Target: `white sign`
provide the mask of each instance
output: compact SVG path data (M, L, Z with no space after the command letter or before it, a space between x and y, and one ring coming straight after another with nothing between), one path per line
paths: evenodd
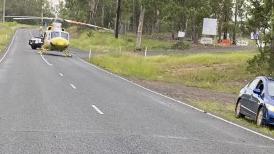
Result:
M237 40L236 43L237 46L248 46L248 42L244 40Z
M259 32L253 33L255 32L251 32L251 40L258 40L259 38Z
M205 35L212 35L216 36L217 34L217 19L205 18L204 17L203 26L203 30L202 34Z
M213 44L213 39L211 38L206 37L202 37L200 42L202 42L200 43L205 45L208 44Z
M251 40L255 40L254 35L256 33L252 32L251 32L250 36Z
M185 32L179 31L178 34L178 38L184 38L185 36Z

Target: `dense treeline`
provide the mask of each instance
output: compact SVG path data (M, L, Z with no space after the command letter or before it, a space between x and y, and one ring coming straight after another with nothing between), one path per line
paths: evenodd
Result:
M241 36L250 37L251 32L256 33L257 44L261 53L249 61L250 66L249 69L258 73L259 74L273 74L274 70L274 5L273 0L122 0L122 19L119 27L121 32L129 31L136 32L139 24L139 18L141 13L145 8L144 24L143 31L148 34L161 33L167 32L176 34L179 31L185 31L188 38L191 38L194 43L197 43L202 34L202 30L203 18L214 18L218 19L218 40L230 38L237 35L237 39ZM115 28L115 24L117 0L67 0L61 12L63 17L111 28Z
M233 16L235 15L234 11L236 6L232 0L160 0L122 0L122 19L120 28L124 31L129 31L136 32L138 26L139 16L142 8L145 8L144 32L150 34L162 32L169 32L186 31L188 36L192 38L196 42L201 34L203 18L209 17L218 19L219 23L219 37L227 38L227 34L233 32ZM62 11L62 15L65 17L106 27L114 28L115 22L116 6L117 0L66 0L65 8ZM245 0L237 0L237 7L238 9L237 14L240 24L238 24L238 31L243 33L247 31L245 26L246 12L247 14Z
M52 11L52 10L48 1L46 0L6 0L6 16L41 16L42 12L43 11L43 15L48 17L49 16L53 16ZM2 16L3 8L3 0L1 0L0 3L0 12ZM12 19L7 19L8 21ZM34 22L32 21L31 21L29 22ZM42 9L43 7L43 10Z

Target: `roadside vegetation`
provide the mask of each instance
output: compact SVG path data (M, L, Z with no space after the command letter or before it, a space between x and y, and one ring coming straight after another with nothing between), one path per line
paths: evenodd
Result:
M4 23L6 24L0 23L0 52L4 52L3 51L10 40L13 34L14 30L13 26L14 27L16 27L17 24L15 23Z
M248 73L246 69L247 65L247 60L253 57L255 53L243 52L238 53L235 52L231 53L219 53L184 55L157 56L145 57L130 53L114 53L94 56L91 60L91 62L97 65L113 72L127 77L140 79L141 80L146 80L161 81L180 84L188 86L210 89L213 90L223 92L236 94L246 81L253 78L255 76Z
M118 40L113 38L112 34L99 32L93 32L91 33L85 30L80 33L76 33L76 29L73 28L69 30L74 34L74 38L71 41L72 46L87 51L90 49L95 52L89 61L94 64L115 73L134 80L156 81L173 84L206 89L235 95L235 99L239 91L246 83L253 79L257 75L248 71L248 61L259 53L252 51L238 51L228 52L184 54L172 55L164 55L150 56L146 57L141 54L133 52L134 48L135 40L133 36L123 36ZM274 132L271 128L265 127L261 128L256 126L253 121L246 119L236 119L234 115L235 102L232 100L226 103L214 101L199 101L189 99L190 104L206 111L254 130L269 135L274 136ZM156 49L170 48L174 42L169 42L158 40L151 40L155 43L148 44L149 47ZM144 38L145 42L150 39ZM131 39L134 41L127 41Z
M228 93L235 95L235 100L241 88L257 75L249 73L246 69L248 65L247 61L253 57L256 54L252 52L232 52L230 53L218 53L182 55L160 56L145 57L130 53L115 53L98 55L93 57L90 62L103 68L128 78L135 80L148 80L166 82L184 86L196 87ZM198 101L189 99L190 104L207 112L212 113L223 118L267 135L274 136L274 132L272 127L259 127L252 121L244 118L236 119L234 114L235 104L234 100L225 103L214 101Z
M0 23L0 53L3 52L7 45L10 41L13 35L16 30L16 29L24 27L31 27L28 25L19 24L15 22L7 22L5 23Z
M240 119L235 118L235 114L234 108L235 110L235 104L233 103L224 103L209 101L211 102L201 101L189 101L191 102L190 104L194 106L207 112L212 113L227 120L231 121L240 125L251 129L258 132L274 137L274 132L273 127L269 126L261 127L257 126L255 122L246 118L238 118Z
M73 47L77 47L83 50L88 51L91 49L92 51L102 53L118 52L123 51L121 52L130 51L134 51L136 42L136 37L132 34L130 33L126 35L122 35L120 39L116 39L114 38L112 33L106 32L102 32L91 30L80 30L80 35L79 33L78 35L79 31L76 26L68 29L68 30L74 38L76 35L76 39L72 39L70 43ZM165 40L157 40L149 38L144 37L143 40L143 49L147 48L150 50L158 50L171 49L175 42L170 40L169 41Z
M78 48L88 51L89 49L96 52L89 61L94 64L113 72L131 79L136 80L156 81L173 84L207 89L211 92L214 91L231 94L236 98L239 91L245 84L256 76L273 74L274 70L274 44L273 40L274 28L272 28L272 35L268 32L274 25L274 15L272 1L265 1L261 2L255 1L239 0L235 3L231 0L225 0L221 1L211 0L197 1L199 0L185 1L177 1L173 0L160 2L156 0L145 0L141 1L130 1L124 2L122 6L123 10L122 12L119 30L124 31L128 35L120 35L120 39L114 39L113 35L109 33L105 33L89 31L81 31L75 38L71 40L72 46ZM246 51L246 52L241 51L208 53L193 52L196 54L159 55L161 54L156 52L156 56L145 57L143 53L138 52L134 52L136 40L136 36L140 38L141 35L135 35L139 28L143 30L142 50L146 49L156 51L171 49L175 48L184 49L197 45L202 35L203 19L208 17L217 19L218 25L217 38L219 42L234 41L247 41L254 47L254 41L250 41L250 34L253 33L252 37L259 36L257 44L266 47L261 47L258 52ZM117 4L109 0L100 1L99 5L95 7L95 3L90 3L89 7L84 2L78 5L74 5L73 0L67 0L64 9L60 13L65 17L89 23L97 23L98 26L107 27L114 29L115 25L114 19ZM236 122L269 135L274 136L273 131L268 128L259 128L247 120L234 118L234 100L225 103L212 100L203 102L190 100L193 105L232 121ZM154 34L169 33L176 37L178 31L182 31L186 34L185 39L191 41L190 46L187 41L182 42L178 41L170 41L166 39L155 39L148 36ZM107 11L109 16L104 16ZM82 16L78 16L79 12Z

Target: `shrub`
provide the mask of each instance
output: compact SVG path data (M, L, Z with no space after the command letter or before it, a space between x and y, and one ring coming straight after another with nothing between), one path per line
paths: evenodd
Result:
M192 46L190 44L184 41L179 41L171 47L174 49L178 49L185 50L183 49L188 49Z

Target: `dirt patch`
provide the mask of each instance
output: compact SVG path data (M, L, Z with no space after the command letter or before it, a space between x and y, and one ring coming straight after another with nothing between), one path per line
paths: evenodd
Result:
M197 101L199 102L204 101L208 102L212 101L213 102L217 102L226 104L229 103L235 103L236 99L237 99L237 95L230 94L226 93L223 93L205 89L193 87L189 87L181 85L176 84L154 81L136 80L136 79L133 81L143 86L163 94L182 101Z

